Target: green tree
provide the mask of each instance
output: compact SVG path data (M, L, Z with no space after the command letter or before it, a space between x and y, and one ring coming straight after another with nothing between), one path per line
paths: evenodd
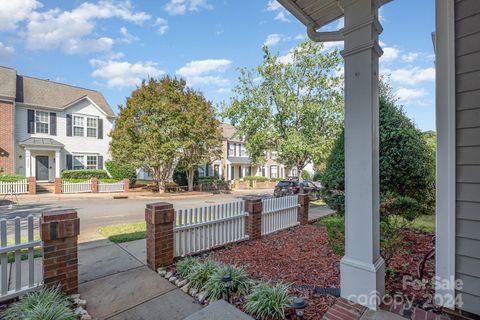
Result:
M199 165L209 162L221 154L221 138L220 123L215 116L215 111L211 102L206 100L202 94L193 90L188 90L185 94L181 109L180 118L181 159L178 165L186 172L189 192L193 190L194 175Z
M300 44L289 53L286 59L272 53L267 46L263 48L264 56L262 64L255 69L241 69L237 84L234 89L236 96L231 100L229 105L224 104L222 114L224 118L229 118L232 124L236 126L238 136L245 138L247 151L254 162L263 163L266 151L277 151L280 161L291 167L296 167L300 172L310 162L320 163L324 161L343 122L343 105L342 78L336 75L339 70L340 56L336 50L324 54L323 45L307 41Z
M137 168L142 168L152 173L157 184L159 192L165 192L165 183L169 178L180 155L181 142L179 138L181 129L179 124L181 105L183 101L186 88L185 81L166 76L158 80L152 79L145 81L127 98L126 106L120 106L120 113L111 135L112 140L110 145L110 149L114 160L131 165Z

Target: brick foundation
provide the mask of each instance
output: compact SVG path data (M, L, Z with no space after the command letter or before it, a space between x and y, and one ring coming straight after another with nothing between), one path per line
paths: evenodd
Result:
M62 192L62 183L61 178L55 178L54 183L54 193L57 194L61 194Z
M261 238L262 212L262 199L260 198L253 197L245 199L245 210L249 214L246 220L246 233L249 237L249 240L253 240Z
M34 177L29 177L28 180L28 193L31 194L36 194L36 178Z
M169 265L173 263L174 243L173 225L174 223L174 211L172 203L160 202L158 203L148 204L145 210L146 230L147 264L150 269L156 271L158 267Z
M14 173L14 109L13 102L0 101L0 168L0 172L10 173Z
M300 225L304 225L308 224L309 206L309 196L306 194L299 194L298 199L299 203L298 214L298 220L300 224Z
M78 293L78 237L80 226L80 221L75 210L58 210L43 213L40 222L40 235L43 242L43 277L45 286L50 287L61 286L63 291L69 294Z

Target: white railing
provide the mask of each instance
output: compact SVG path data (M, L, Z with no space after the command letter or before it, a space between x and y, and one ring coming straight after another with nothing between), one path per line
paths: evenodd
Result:
M0 194L17 194L28 193L28 183L27 179L26 179L14 182L4 182L0 181Z
M124 190L124 181L121 181L112 183L104 182L98 182L98 192L123 192Z
M230 203L200 208L180 210L175 211L174 244L174 256L183 256L204 251L230 243L247 239L248 237L245 233L245 222L248 215L245 211L244 206L244 201Z
M7 220L4 219L0 220L0 302L11 299L26 293L37 289L42 286L42 272L37 273L37 279L35 279L34 248L42 245L41 240L34 240L34 217L30 215L26 218L27 226L27 242L22 242L21 231L21 218L17 217L13 219L14 229L14 244L9 245L7 239ZM24 264L24 268L22 268L22 251L27 251L27 260ZM14 261L11 263L8 262L9 253L13 253ZM24 274L21 273L25 273L25 278L23 278Z
M293 195L277 198L262 199L262 204L263 208L262 213L262 223L261 234L264 235L268 234L300 224L298 223L298 209L299 205L298 200L298 195Z
M81 193L92 192L92 184L91 180L86 180L82 182L70 182L62 180L62 193Z

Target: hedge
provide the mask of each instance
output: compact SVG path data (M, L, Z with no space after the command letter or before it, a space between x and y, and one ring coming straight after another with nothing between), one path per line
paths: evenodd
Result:
M61 176L62 179L86 179L84 180L91 179L92 177L96 177L99 179L108 179L110 178L107 172L108 171L102 170L85 169L81 170L66 170L62 171Z
M105 167L110 175L111 175L111 178L115 179L118 181L127 178L129 179L131 185L134 185L136 182L136 176L137 178L136 170L135 168L128 164L119 163L119 162L112 160L113 161L109 161L105 162Z
M12 174L0 173L0 182L16 182L27 179L27 177L20 175Z

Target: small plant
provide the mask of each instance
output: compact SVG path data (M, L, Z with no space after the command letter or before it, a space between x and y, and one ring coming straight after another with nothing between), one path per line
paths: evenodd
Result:
M1 170L0 172L0 182L16 182L21 181L27 179L27 177L21 175L11 174L1 173Z
M225 275L230 275L231 279L231 291L236 293L239 295L246 295L254 284L254 281L250 278L245 270L241 268L236 267L229 265L223 265L214 273L210 277L203 288L206 291L209 301L213 301L221 299L227 294L225 284L222 280Z
M83 169L79 170L63 170L61 174L62 179L91 179L92 177L96 177L99 179L106 179L110 178L108 175L107 171L103 170L89 169Z
M216 262L212 260L208 260L199 263L192 267L191 272L187 276L189 283L190 287L198 289L202 289L205 285L211 276L219 269L220 265Z
M186 257L176 262L175 266L176 268L176 272L180 277L185 278L189 275L192 270L193 267L199 264L199 262L197 258L193 257Z
M65 297L59 288L48 288L35 292L29 293L22 298L17 302L13 303L1 314L0 318L7 320L27 319L32 320L75 320L78 318L74 313L65 303Z
M345 230L345 224L344 217L339 215L333 215L324 218L318 222L319 224L325 226L326 230L328 234L328 243L330 248L334 254L339 255L344 255Z
M269 283L263 282L254 288L253 292L247 297L247 301L245 305L245 310L258 319L285 319L285 309L289 307L291 303L291 299L288 294L288 287L283 284L270 285Z

